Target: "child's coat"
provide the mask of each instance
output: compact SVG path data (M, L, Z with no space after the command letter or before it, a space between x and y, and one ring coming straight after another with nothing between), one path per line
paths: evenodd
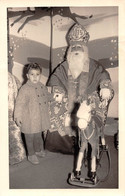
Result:
M16 100L14 116L14 117L16 121L16 118L20 119L22 123L21 130L24 133L30 134L40 132L46 130L48 130L50 127L50 120L48 108L49 94L46 87L41 83L34 84L29 81L24 85L22 86L20 90Z

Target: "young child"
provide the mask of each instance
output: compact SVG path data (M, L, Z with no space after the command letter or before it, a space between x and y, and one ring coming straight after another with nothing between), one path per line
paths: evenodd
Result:
M27 74L26 74L28 81L21 88L17 97L15 107L14 118L17 124L21 129L25 136L25 138L28 154L28 160L33 164L39 164L39 160L38 160L37 156L42 157L46 156L45 155L44 147L42 137L42 132L47 131L50 127L50 121L48 105L49 97L51 97L50 93L48 93L47 87L44 86L40 81L40 79L42 71L40 67L37 63L29 63L27 69Z

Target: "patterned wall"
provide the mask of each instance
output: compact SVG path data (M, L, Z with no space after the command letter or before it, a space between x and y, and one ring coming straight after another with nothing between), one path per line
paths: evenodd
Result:
M65 54L67 47L66 35L71 26L76 22L78 22L84 26L90 35L90 40L88 44L89 51L90 57L100 61L105 68L109 71L113 82L113 86L115 90L115 96L110 107L111 115L117 116L118 114L118 52L118 8L116 7L71 7L41 7L37 8L8 8L8 37L9 42L8 46L9 54L9 65L8 70L19 78L22 83L23 81L23 69L24 65L30 62L34 61L39 63L43 69L43 73L42 82L45 84L50 73L50 70L52 70L60 63L64 60ZM115 112L113 107L114 103L116 105Z

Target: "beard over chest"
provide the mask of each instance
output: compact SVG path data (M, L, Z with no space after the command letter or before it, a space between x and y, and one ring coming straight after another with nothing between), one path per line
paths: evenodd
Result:
M72 51L74 52L69 51L67 58L70 71L73 77L76 78L79 76L82 71L88 72L89 70L89 63L88 56L85 52L81 51Z

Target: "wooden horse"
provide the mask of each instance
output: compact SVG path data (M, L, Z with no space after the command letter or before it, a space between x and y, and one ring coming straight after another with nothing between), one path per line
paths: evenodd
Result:
M91 148L91 159L89 176L92 181L94 181L97 176L96 175L96 163L98 155L99 145L99 140L101 137L101 142L103 147L105 147L104 130L107 114L109 101L107 101L104 107L104 101L101 101L97 93L94 93L87 101L83 101L83 102L80 106L77 113L78 121L78 126L80 130L79 133L79 151L77 159L76 167L74 172L74 176L77 178L81 175L81 171L85 150L87 151L88 147L88 143L90 144Z

